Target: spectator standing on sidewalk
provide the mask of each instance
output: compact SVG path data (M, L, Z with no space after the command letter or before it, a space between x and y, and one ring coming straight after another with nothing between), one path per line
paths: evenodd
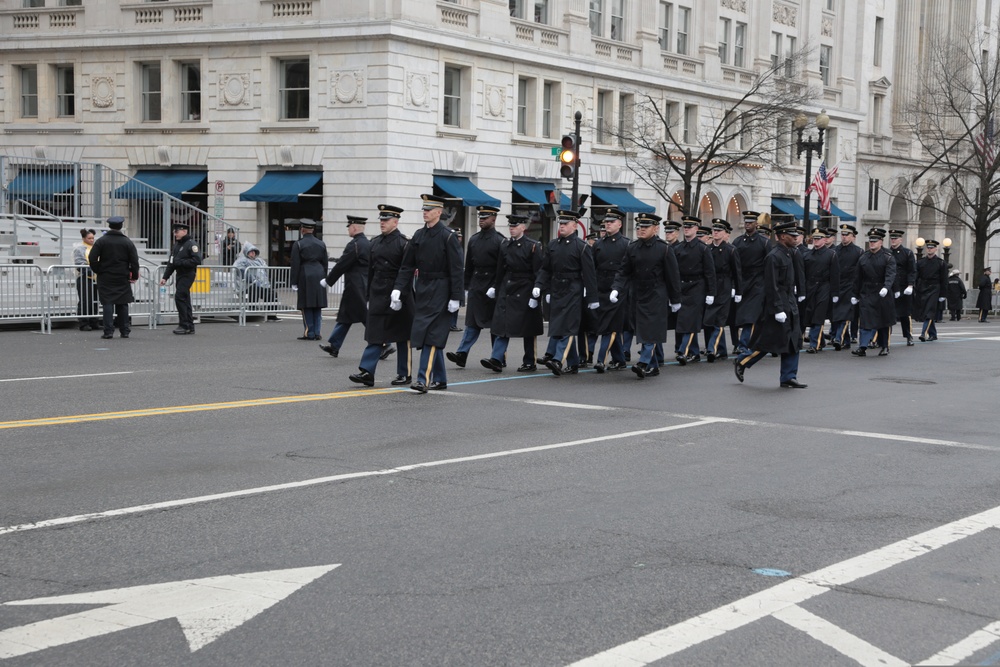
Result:
M131 284L138 279L139 273L138 255L135 244L123 234L124 217L116 216L108 219L109 231L94 243L89 256L90 267L97 276L97 288L102 307L103 325L103 339L112 339L116 321L121 337L128 338L130 333L129 303L134 301Z

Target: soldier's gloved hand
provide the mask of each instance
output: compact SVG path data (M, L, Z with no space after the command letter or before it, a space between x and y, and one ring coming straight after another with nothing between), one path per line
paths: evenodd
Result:
M675 304L671 303L670 306L671 311L675 313L679 311L681 307L682 304L678 303Z
M401 301L401 294L400 290L392 290L390 294L390 300L393 301Z
M540 298L541 291L540 293L540 288L536 287L532 289L531 296L536 299Z
M883 287L879 292L879 296L881 297L885 297L886 296L888 292L887 288Z
M713 295L709 295L705 297L705 304L708 305L713 305L714 301L714 297Z
M537 299L533 298L529 299L528 304L529 308L533 309L537 308L538 304L538 303Z
M325 278L324 278L320 280L320 284L322 287L327 288L328 286L328 284Z
M486 291L486 296L490 299L495 299L495 297L496 293L495 288L491 287Z
M399 311L402 307L402 302L399 300L390 300L390 309L394 311Z
M551 294L546 294L545 297L545 301L547 304L550 303Z
M805 300L806 297L804 296L798 296L796 301L800 303Z
M735 294L733 298L735 303L740 303L742 299L742 295L740 294Z
M599 302L593 302L587 305L588 309L593 310L599 308L600 304Z
M856 297L851 297L851 299L850 300L852 305L856 305L860 302L859 301Z
M612 290L609 296L609 298L610 302L614 304L618 303L618 298L619 294L617 290Z
M894 298L899 298L901 293L899 291L895 291L897 292L894 292Z
M293 284L291 288L293 292L297 292L298 290L298 286Z
M913 290L913 286L911 285L909 286L908 286L903 290L903 294L906 295L912 295Z
M833 296L832 298L832 302L835 303L835 304L839 302L839 296Z
M943 302L947 299L944 297L939 297L938 300L939 302Z
M447 307L448 312L453 313L457 312L459 310L460 304L458 300L449 300Z
M586 298L587 294L587 290L585 286L583 289L583 297Z
M776 321L780 323L784 323L787 321L787 317L786 313L782 312L779 312L774 315Z
M735 289L732 289L731 292L731 297L736 297L736 293Z

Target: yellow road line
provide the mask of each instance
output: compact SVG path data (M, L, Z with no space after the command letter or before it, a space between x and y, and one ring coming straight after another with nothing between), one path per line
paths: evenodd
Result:
M367 389L317 394L276 397L214 403L150 408L113 412L62 416L4 422L0 422L0 430L20 428L71 424L173 414L231 409L304 402L330 400L400 392L400 389Z

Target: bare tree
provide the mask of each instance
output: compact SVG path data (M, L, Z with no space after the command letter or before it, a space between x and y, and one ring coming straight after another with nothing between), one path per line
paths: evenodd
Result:
M1000 218L1000 162L997 158L996 131L1000 124L1000 62L995 47L990 46L980 27L972 35L954 39L939 38L930 42L915 99L906 101L906 116L911 132L929 159L927 166L910 180L915 184L931 169L935 181L939 181L946 196L934 201L930 206L951 222L961 224L970 229L974 237L974 276L981 274L989 239L1000 232L1000 228L990 229ZM927 206L929 201L918 196L915 187L902 197L915 205ZM955 200L966 215L955 216L950 205Z
M763 167L784 171L789 165L778 156L789 156L793 144L792 119L817 97L803 81L800 72L811 52L804 48L771 67L755 73L746 90L720 91L718 98L699 102L696 118L681 116L678 102L658 97L653 91L637 95L633 124L621 123L612 134L626 150L627 167L642 181L658 192L666 200L671 202L679 187L683 190L682 213L696 213L705 185L724 178L741 178L750 183Z

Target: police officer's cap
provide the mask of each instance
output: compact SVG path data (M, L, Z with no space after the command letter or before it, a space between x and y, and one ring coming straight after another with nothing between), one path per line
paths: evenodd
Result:
M367 222L367 218L363 217L355 216L351 215L347 215L347 225L349 226L352 224L359 224L363 225Z
M757 222L759 216L759 212L750 210L747 210L742 213L745 222Z
M635 225L638 227L649 227L658 225L661 222L662 218L654 213L638 213L635 218Z
M929 248L935 248L939 246L939 242L935 240L931 239L925 241L925 246Z
M400 207L387 204L379 204L377 208L380 212L379 217L381 219L400 218L404 209L400 208Z
M579 219L578 213L576 211L568 210L558 210L557 215L558 221L561 223L576 221Z
M905 231L897 229L891 229L887 231L890 238L903 238L905 235Z
M874 227L869 230L868 235L868 240L883 240L886 235L886 230L882 228Z
M317 223L311 219L304 218L300 220L300 230L315 230Z
M486 218L496 216L499 212L499 208L489 205L481 205L477 207L478 217L482 218Z
M625 218L625 213L617 208L609 208L605 214L604 219L606 221L623 221Z
M711 236L712 228L708 226L698 226L697 236L700 237Z
M122 229L125 221L123 216L114 216L107 219L107 223L109 228L118 230Z
M507 220L509 226L514 226L518 225L527 224L528 220L527 216L521 215L514 214L510 215L506 215Z
M181 221L171 223L174 230L180 229L187 230L189 229L189 223Z
M796 236L800 235L799 227L793 221L789 222L782 222L774 226L773 230L775 235L782 234L786 234Z
M841 233L845 233L855 235L857 235L857 230L854 226L845 223L840 225L840 229Z
M827 238L828 235L825 229L819 228L814 228L811 233L811 238L816 239Z
M675 232L679 230L681 225L680 222L672 220L667 220L663 222L663 225L665 232Z
M713 230L731 232L732 228L731 224L727 220L720 218L712 218L712 224L711 229Z
M687 227L696 227L700 226L701 220L698 216L686 215L681 217L682 226Z
M421 198L423 202L423 209L428 210L436 208L443 208L445 204L445 198L431 194L422 194Z

